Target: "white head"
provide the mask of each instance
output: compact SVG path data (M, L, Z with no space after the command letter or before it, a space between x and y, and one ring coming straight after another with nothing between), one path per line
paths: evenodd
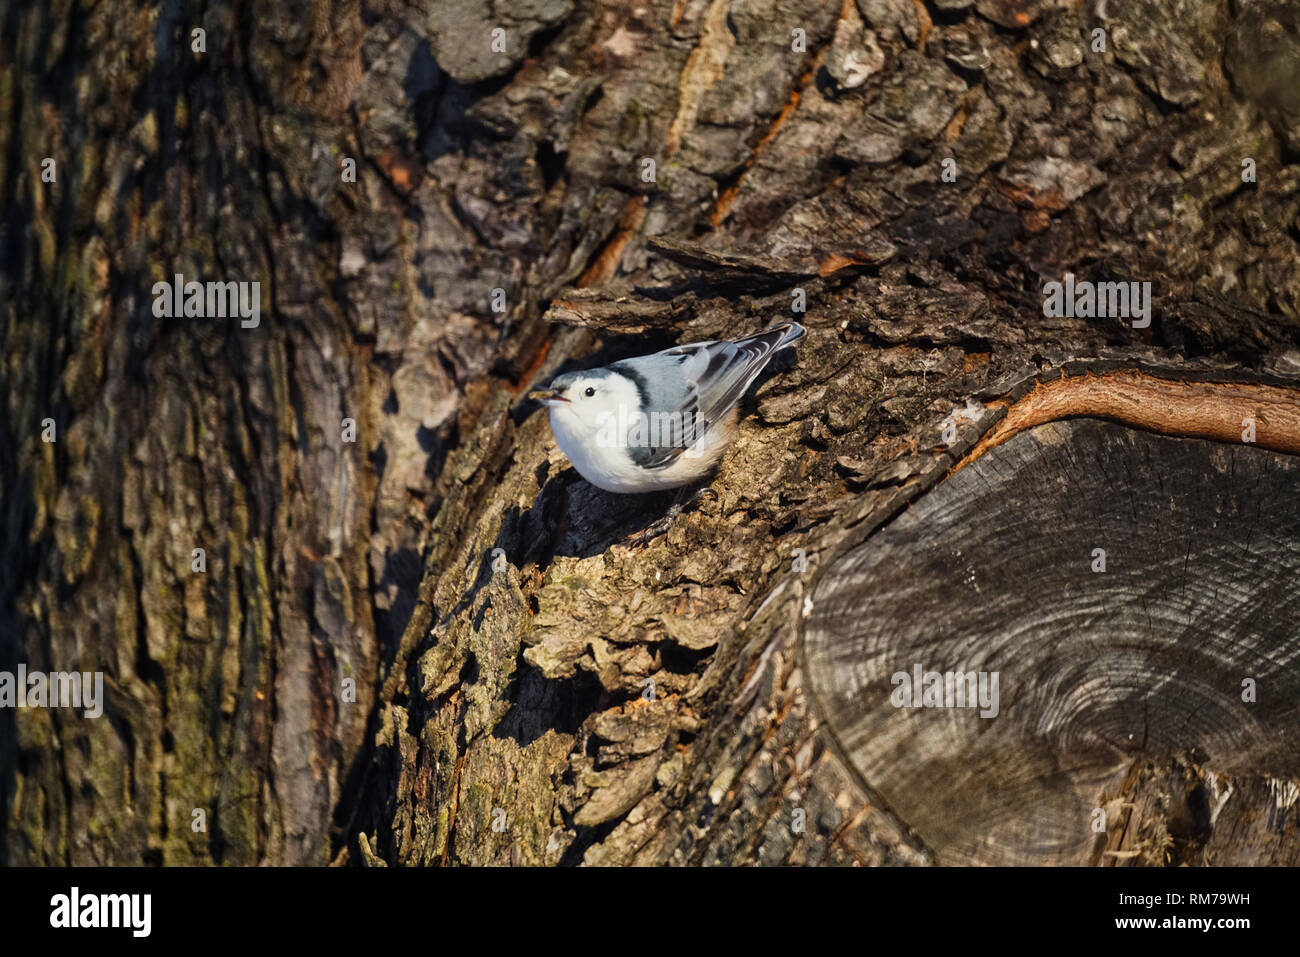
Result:
M553 425L593 441L598 434L612 436L619 442L628 423L633 422L641 411L641 399L635 383L617 372L602 369L589 372L572 372L555 378L548 389L532 392L529 397L538 399L549 407Z
M637 369L630 376L617 369L607 368L567 374L554 379L550 388L529 393L549 407L551 428L558 446L582 476L598 488L617 493L647 492L689 484L707 473L716 464L734 431L734 411L724 429L711 431L675 458L662 456L666 446L673 449L684 438L681 417L651 412L643 405L642 386L654 394L654 381ZM649 466L646 460L658 458L658 463Z

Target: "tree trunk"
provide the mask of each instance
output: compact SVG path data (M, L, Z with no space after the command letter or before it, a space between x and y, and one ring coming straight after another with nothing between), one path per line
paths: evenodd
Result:
M940 727L880 709L901 656L888 658L854 717L833 704L844 673L825 664L886 620L921 642L1019 640L1047 675L1052 645L1080 660L1119 617L1063 624L1043 581L1067 575L1062 549L1003 575L1017 614L976 601L945 608L942 635L901 594L958 594L964 569L917 560L918 545L970 534L1043 495L1032 525L1004 529L1009 550L1061 515L1032 477L1098 504L1112 487L1154 516L1171 502L1194 502L1187 527L1154 526L1134 544L1143 567L1173 569L1213 502L1246 515L1256 486L1194 471L1230 461L1267 486L1279 511L1294 503L1300 373L1300 15L1279 0L1150 0L1092 4L1038 0L669 0L632 7L613 1L29 5L6 0L0 80L5 435L0 443L0 669L103 672L106 702L98 720L66 708L0 709L0 863L919 863L977 859L1300 864L1294 836L1300 723L1291 691L1300 641L1288 604L1268 626L1205 653L1215 669L1170 678L1165 632L1144 632L1112 708L1078 734L1117 735L1152 700L1168 718L1140 744L1107 737L1106 760L1058 774L1074 732L1032 737L1069 693L1036 682L1005 698L993 752L957 749L928 767L896 744L932 747ZM740 433L706 495L646 546L633 535L662 516L672 496L615 497L587 485L556 450L544 415L521 394L561 369L762 328L794 315L810 333L743 406ZM155 282L260 282L261 321L157 315ZM1044 314L1044 285L1150 281L1152 318ZM1264 591L1210 588L1202 622L1247 621ZM991 495L988 514L950 509L976 476L1006 476L1016 461L1041 463ZM1294 520L1257 557L1266 581L1297 554ZM1173 719L1211 679L1215 705L1202 724ZM1238 678L1260 679L1259 710L1242 713ZM1119 479L1107 459L1122 446L1145 464ZM838 628L823 604L838 595L861 621ZM1076 586L1088 585L1089 535L1079 532ZM867 554L875 571L856 582L841 571ZM1251 536L1237 527L1221 539L1250 553ZM1107 418L1076 433L1056 419ZM1247 417L1259 448L1240 448Z

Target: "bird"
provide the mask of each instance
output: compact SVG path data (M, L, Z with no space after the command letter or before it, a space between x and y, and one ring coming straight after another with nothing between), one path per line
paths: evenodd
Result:
M549 422L558 446L581 476L596 487L611 493L633 494L685 487L707 476L718 463L736 433L739 402L777 352L797 343L807 330L797 322L787 322L750 336L680 345L655 353L621 360L604 367L566 373L553 379L548 388L528 393L549 408Z

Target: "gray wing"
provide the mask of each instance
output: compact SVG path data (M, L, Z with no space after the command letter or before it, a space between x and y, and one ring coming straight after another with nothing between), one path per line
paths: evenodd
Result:
M661 427L648 429L651 441L628 448L633 460L646 469L667 467L736 405L777 351L798 341L807 331L797 323L785 323L759 334L735 340L722 340L678 346L649 356L613 363L612 367L633 381L640 391L643 408L654 418L658 414Z

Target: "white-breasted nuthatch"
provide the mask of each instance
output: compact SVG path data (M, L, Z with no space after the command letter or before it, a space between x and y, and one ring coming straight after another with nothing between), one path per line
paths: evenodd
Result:
M681 345L653 354L621 360L601 368L567 373L553 379L549 388L528 394L549 407L551 427L558 445L576 469L591 484L614 493L639 493L685 486L703 477L716 465L736 432L737 404L776 352L794 344L806 334L804 327L792 321L744 338Z

